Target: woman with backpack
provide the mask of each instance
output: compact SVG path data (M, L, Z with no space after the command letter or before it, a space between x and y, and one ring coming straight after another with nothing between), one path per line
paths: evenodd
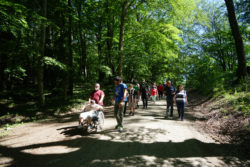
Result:
M177 92L175 96L175 103L177 106L178 113L179 117L181 120L182 121L184 121L184 113L185 105L186 105L188 101L187 100L187 96L186 92L181 84L180 86L179 84Z
M146 82L145 81L144 79L140 87L141 98L143 103L143 109L147 109L148 103L148 99L150 94L149 93L149 88Z

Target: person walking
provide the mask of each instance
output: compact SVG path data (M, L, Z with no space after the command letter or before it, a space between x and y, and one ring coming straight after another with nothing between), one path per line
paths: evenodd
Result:
M134 89L132 84L130 84L128 91L129 96L128 97L128 104L130 112L129 115L130 115L134 116L135 112L136 100L136 95L137 93L135 89Z
M169 114L171 119L173 116L173 108L174 100L175 92L175 88L172 86L171 81L168 81L165 87L165 90L164 91L166 95L167 106L166 115L166 119ZM169 108L171 108L170 110L169 112Z
M136 108L139 108L140 94L140 86L138 82L135 87L134 87L136 91L136 100L135 98L136 102Z
M93 91L92 92L89 98L89 105L92 99L93 100L95 101L95 104L99 104L99 105L103 106L103 102L105 95L103 91L101 90L100 89L100 85L101 84L97 83L95 85L95 90Z
M157 87L158 92L159 96L159 100L161 100L163 96L163 94L164 88L162 84L159 84Z
M122 82L122 83L124 86L125 88L126 86L126 91L127 89L124 101L124 116L125 118L127 109L128 99L128 89L125 83Z
M151 89L150 92L154 105L156 102L156 100L158 92L156 85L154 84Z
M123 115L125 103L125 100L127 92L127 88L126 84L123 84L122 81L121 77L117 76L114 80L115 88L115 96L113 100L115 101L114 110L114 115L116 119L117 123L116 127L115 127L116 129L119 128L119 131L122 132L123 132Z
M175 104L177 105L178 115L178 117L182 120L180 121L184 121L184 110L186 105L188 101L187 100L187 96L186 92L183 87L182 85L179 85L177 89L177 92L175 96Z
M147 83L146 83L144 79L143 81L140 88L141 96L143 103L143 109L147 109L148 103L148 99L149 91Z

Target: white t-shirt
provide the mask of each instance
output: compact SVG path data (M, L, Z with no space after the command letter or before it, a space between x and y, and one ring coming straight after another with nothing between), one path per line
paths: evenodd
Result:
M185 90L183 90L179 92L176 94L176 102L185 102L186 101L186 97L187 95Z
M84 109L83 113L80 114L80 118L83 118L84 120L88 118L86 117L91 117L91 118L95 116L96 116L96 112L100 107L101 109L101 106L97 104L92 105L90 104L88 105L84 108Z

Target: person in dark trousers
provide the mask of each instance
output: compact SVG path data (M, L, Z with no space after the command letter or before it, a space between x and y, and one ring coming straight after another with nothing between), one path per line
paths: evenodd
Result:
M177 89L177 92L175 96L175 104L177 105L178 115L182 122L183 120L184 122L184 113L185 105L186 105L188 101L187 100L187 96L186 92L183 87L182 85L179 85Z
M162 84L159 84L157 87L159 98L159 100L161 100L163 95L164 88Z
M123 85L124 83L124 87L125 86L127 91L125 92L127 92L124 100L124 118L126 115L127 107L128 101L128 97L127 99L128 93L128 89L125 83L122 82Z
M148 103L148 99L149 89L147 84L144 79L143 81L140 88L141 96L143 103L143 109L147 109Z
M133 84L130 84L129 86L128 93L129 97L128 95L128 104L130 112L129 115L130 115L134 116L135 112L136 102L136 97L137 93L133 86Z
M140 94L140 85L138 82L135 87L134 87L137 93L136 96L136 108L139 108Z
M127 87L126 85L122 83L122 81L121 77L117 76L114 80L115 86L115 96L113 100L115 101L114 111L114 115L116 119L117 123L116 127L115 127L116 129L119 128L119 131L122 132L123 132L123 117L124 107L125 103L124 102L126 97L127 91Z
M169 114L171 119L173 116L173 106L174 102L175 90L174 86L172 86L171 81L168 81L165 87L164 91L166 95L167 106L166 113L166 119ZM169 108L171 108L170 110L169 112Z

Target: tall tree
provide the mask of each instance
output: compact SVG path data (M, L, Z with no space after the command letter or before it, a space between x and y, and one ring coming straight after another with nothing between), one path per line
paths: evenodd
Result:
M105 11L107 15L106 23L107 27L107 35L106 33L107 39L106 38L107 51L106 62L109 67L111 68L113 74L114 72L114 64L112 62L112 57L113 57L112 53L113 45L114 29L114 21L115 23L114 13L111 9L109 0L107 0L106 3L106 11Z
M77 8L78 22L78 31L79 41L80 59L80 73L84 76L82 77L87 77L87 51L86 34L84 29L83 31L83 22L84 18L82 17L83 13L82 6L83 6L83 2L86 2L84 1L78 0L77 3Z
M69 80L69 94L72 95L73 95L73 74L72 76L73 68L73 57L72 42L72 11L71 11L69 15L68 21L69 19L68 36L68 44L69 60L69 74L68 72L69 78L68 78ZM68 0L68 5L71 10L72 10L72 3L71 0Z
M238 66L237 73L238 81L242 78L243 78L247 75L246 62L245 54L244 45L241 34L239 28L235 13L235 9L234 5L233 0L225 0L226 5L228 13L228 17L230 25L232 32L233 38L234 36L236 50L237 54L238 62Z
M129 0L124 0L122 3L121 18L120 28L119 41L119 52L118 67L118 75L122 76L122 72L123 60L123 55L124 43L124 39L125 23L125 18L127 13L128 1Z
M39 49L40 53L38 57L37 66L37 73L38 91L39 101L40 105L44 105L45 101L44 90L44 65L43 61L45 48L46 30L46 25L45 20L43 20L41 24L41 32ZM45 17L43 18L45 19L47 16L47 0L43 0L42 2L42 6L41 11L42 11L41 16Z

